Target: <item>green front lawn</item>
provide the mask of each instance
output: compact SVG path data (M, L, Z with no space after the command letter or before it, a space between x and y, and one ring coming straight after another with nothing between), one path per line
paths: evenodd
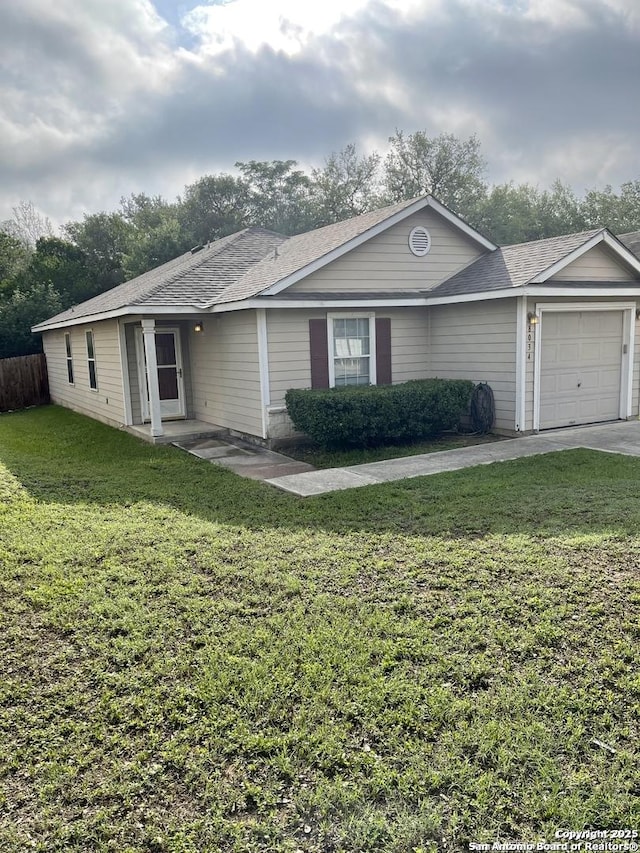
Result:
M155 448L65 410L50 407L0 417L0 850L10 853L68 851L211 853L231 851L464 851L471 842L553 840L556 829L639 827L640 775L637 744L640 713L640 460L586 451L574 451L300 500L169 448Z

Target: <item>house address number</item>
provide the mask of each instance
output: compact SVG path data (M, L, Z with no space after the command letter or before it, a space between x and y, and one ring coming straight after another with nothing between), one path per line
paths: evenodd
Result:
M527 360L532 360L534 351L535 343L535 328L532 324L528 324L527 329Z

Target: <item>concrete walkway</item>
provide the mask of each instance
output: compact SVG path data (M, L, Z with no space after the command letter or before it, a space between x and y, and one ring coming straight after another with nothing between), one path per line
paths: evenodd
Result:
M239 475L264 481L282 490L304 497L380 483L433 474L568 449L585 448L640 457L640 421L606 423L601 425L554 430L540 434L443 451L339 468L316 470L309 464L294 460L286 456L240 440L218 437L209 437L173 442L176 446L200 458L230 469Z
M265 482L296 495L307 497L334 491L427 475L569 449L583 448L640 457L640 421L625 421L593 426L555 430L539 434L474 446L353 466L286 474L282 476L264 477Z

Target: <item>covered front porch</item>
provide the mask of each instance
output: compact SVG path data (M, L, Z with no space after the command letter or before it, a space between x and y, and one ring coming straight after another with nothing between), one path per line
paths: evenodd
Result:
M121 326L122 349L125 366L125 395L128 408L126 426L129 432L153 443L167 443L190 438L215 436L225 431L221 426L207 422L194 415L191 360L192 336L201 333L204 323L198 318L169 318L140 318Z

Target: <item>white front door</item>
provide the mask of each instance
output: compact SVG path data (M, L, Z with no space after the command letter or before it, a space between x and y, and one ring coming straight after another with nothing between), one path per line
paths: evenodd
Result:
M181 349L180 342L180 332L178 328L157 327L155 331L155 340L161 415L163 419L184 417L186 413ZM140 328L137 340L139 372L143 418L146 422L150 418L149 396L142 333Z

